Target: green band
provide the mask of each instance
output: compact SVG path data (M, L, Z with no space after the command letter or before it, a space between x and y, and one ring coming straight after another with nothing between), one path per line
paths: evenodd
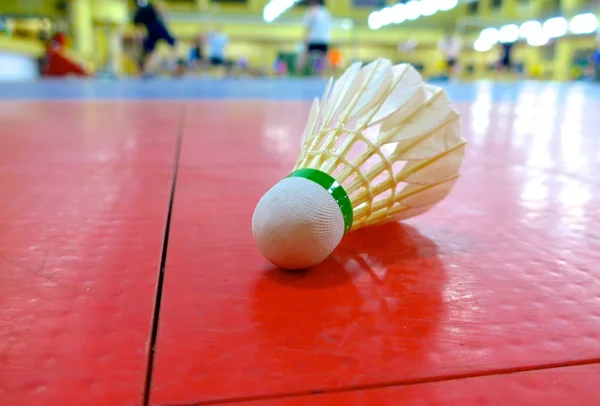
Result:
M318 170L309 168L304 168L293 172L287 177L301 177L313 181L321 186L329 192L337 203L342 213L344 221L344 234L346 234L351 228L353 221L353 208L349 196L341 185L332 177L328 174Z

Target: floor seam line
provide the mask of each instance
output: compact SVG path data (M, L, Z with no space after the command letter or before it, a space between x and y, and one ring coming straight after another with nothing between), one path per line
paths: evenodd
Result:
M524 367L493 369L487 371L471 372L467 372L460 374L443 375L427 378L420 378L361 385L357 385L352 387L340 387L332 389L315 390L311 390L273 394L268 394L235 398L228 398L195 402L175 403L162 403L157 406L197 406L214 405L235 404L235 403L294 398L299 397L305 397L317 395L336 394L358 391L372 390L434 383L454 381L473 378L507 375L522 373L589 365L600 364L600 357L587 359L552 363L524 366Z
M173 174L172 178L165 225L163 237L163 244L161 250L159 270L157 280L153 306L152 320L150 334L147 349L147 358L143 391L143 406L149 406L150 400L156 347L162 302L162 297L164 282L171 222L178 175L183 135L185 125L187 109L187 102L183 102L180 115L176 136L175 152Z

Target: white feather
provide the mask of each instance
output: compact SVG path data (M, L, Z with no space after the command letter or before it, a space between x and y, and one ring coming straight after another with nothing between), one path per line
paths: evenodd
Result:
M448 195L459 176L465 150L465 142L460 133L459 115L452 107L443 88L424 83L417 70L407 64L395 65L385 59L378 59L367 65L353 64L333 85L329 84L320 102L313 103L303 138L304 147L295 168L312 167L330 173L344 188L350 196L354 209L354 229L390 218L406 218L428 211Z
M403 64L392 67L394 85L388 97L372 119L371 123L379 122L386 119L392 122L400 122L418 106L422 103L425 97L422 87L422 81L418 72L411 66L407 64ZM393 118L389 117L393 115Z
M317 97L313 101L309 114L309 116L304 132L302 136L302 143L305 143L310 137L314 136L320 109L319 100Z
M350 93L351 88L361 68L359 62L358 62L351 65L348 69L334 84L330 93L321 110L322 114L319 116L322 122L321 126L328 126L337 112L349 103L352 96Z
M384 95L388 90L393 79L392 66L390 61L378 59L359 71L355 85L351 93L355 94L356 101L350 113L351 117L362 117L372 109L385 102Z

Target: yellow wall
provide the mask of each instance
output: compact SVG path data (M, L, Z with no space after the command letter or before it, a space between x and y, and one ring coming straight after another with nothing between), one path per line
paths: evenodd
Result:
M355 27L350 31L339 28L333 29L333 42L345 42L355 39L366 42L374 42L395 45L400 41L415 38L423 43L437 43L444 30L440 29L408 29L390 26L376 31L371 30L366 27ZM301 40L303 33L303 27L299 25L260 24L242 23L233 23L229 24L219 24L230 37L244 37L259 38L266 41ZM211 29L214 25L210 24L182 22L170 22L169 26L177 36L191 38L195 37L200 32L205 32ZM129 25L127 31L131 32L133 27Z
M16 38L9 37L5 35L0 34L0 50L4 51L17 53L26 55L31 56L37 58L41 57L44 53L44 47L40 40Z
M57 18L63 15L54 6L54 1L40 1L30 2L19 0L0 0L0 13L5 14L19 14L23 15L28 14L34 14L43 15L52 18Z
M92 5L92 17L95 22L122 24L126 23L130 18L129 4L127 0L93 0Z

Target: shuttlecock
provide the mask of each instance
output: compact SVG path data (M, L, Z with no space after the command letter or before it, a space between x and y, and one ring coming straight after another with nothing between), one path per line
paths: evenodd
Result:
M262 254L276 266L286 269L299 269L313 266L327 258L338 245L346 233L368 225L411 217L425 212L447 196L458 178L466 143L460 133L459 115L452 107L443 89L423 82L418 72L408 64L394 65L386 59L379 59L365 66L356 62L336 81L330 80L322 98L314 100L302 140L302 149L292 173L269 190L258 202L252 221L253 236Z

